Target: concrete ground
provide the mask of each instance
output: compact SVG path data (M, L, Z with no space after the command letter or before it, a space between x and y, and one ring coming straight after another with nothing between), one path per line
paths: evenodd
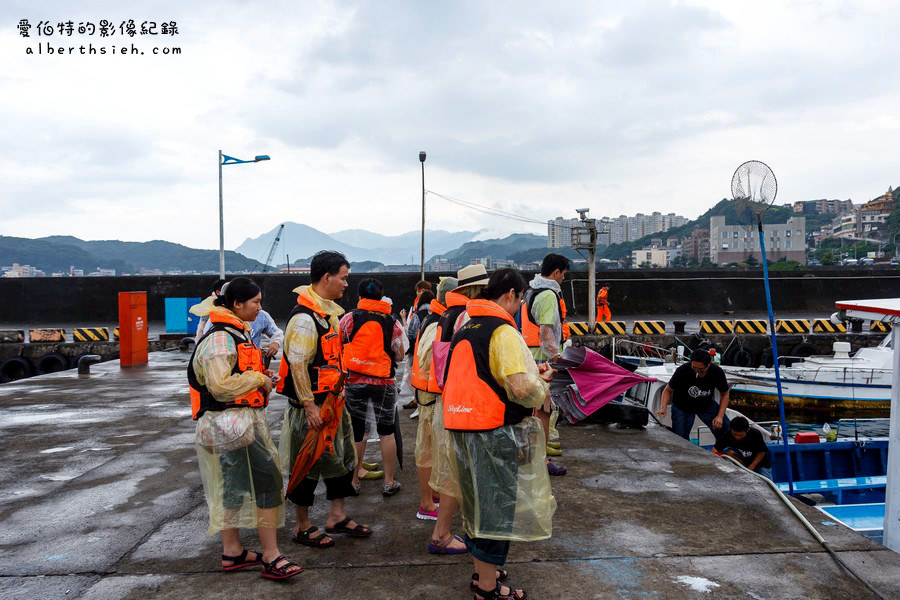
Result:
M0 450L5 459L0 465L0 598L283 598L293 597L422 598L466 598L471 565L468 558L430 556L425 549L432 525L414 519L417 503L413 449L415 423L402 411L406 469L398 476L404 487L396 497L382 498L379 482L365 482L362 497L348 500L348 513L375 529L370 540L338 539L336 547L322 551L295 545L289 540L293 515L279 535L282 552L304 566L306 572L282 584L263 580L255 569L229 574L219 572L220 542L206 536L207 514L194 452L184 372L187 354L155 352L148 367L120 371L117 361L96 365L88 378L69 371L0 386ZM595 598L872 598L871 594L834 562L762 482L656 426L641 432L591 425L561 428L564 456L557 460L569 468L569 474L552 482L559 505L550 541L513 545L508 568L515 584L537 599ZM821 512L799 505L838 552L887 597L900 597L900 556L840 526L826 526ZM277 396L270 407L270 419L278 430L285 400ZM313 512L314 522L323 526L326 506L323 490ZM260 547L254 531L243 534L247 547Z

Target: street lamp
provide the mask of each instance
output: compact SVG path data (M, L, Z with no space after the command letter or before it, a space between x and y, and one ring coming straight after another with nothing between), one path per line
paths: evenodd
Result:
M224 155L220 149L218 155L219 181L219 232L220 236L219 255L219 265L220 279L224 279L225 275L224 231L223 199L222 182L222 165L253 163L270 160L269 155L258 155L252 160L241 160L230 156Z
M424 168L424 163L426 159L426 151L419 151L419 159L421 164L422 182L422 218L421 241L421 256L420 254L421 261L420 265L421 269L420 276L421 281L425 279L424 261L425 227L425 191Z

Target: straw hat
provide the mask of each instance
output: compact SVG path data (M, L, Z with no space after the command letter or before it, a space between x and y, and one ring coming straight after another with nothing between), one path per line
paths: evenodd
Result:
M489 281L489 277L483 264L467 265L459 270L457 274L458 284L457 291L461 289L473 286L482 285L486 286Z

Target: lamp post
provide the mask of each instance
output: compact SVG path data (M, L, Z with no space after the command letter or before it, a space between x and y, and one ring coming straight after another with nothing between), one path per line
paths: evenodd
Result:
M258 155L252 160L242 160L223 154L220 149L218 153L219 183L219 235L220 239L219 252L219 269L220 279L224 279L225 275L224 233L224 226L222 172L222 166L232 164L238 164L253 163L270 160L269 155Z
M421 164L422 182L422 225L421 232L420 279L424 281L425 275L424 265L425 223L425 191L424 168L424 163L426 159L426 151L419 151L419 159Z

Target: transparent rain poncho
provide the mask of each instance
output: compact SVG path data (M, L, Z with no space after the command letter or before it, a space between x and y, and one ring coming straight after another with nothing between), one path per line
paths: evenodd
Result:
M425 404L418 404L417 431L415 449L415 463L417 467L426 468L432 467L433 463L433 419L436 417L435 410L436 403L433 402L440 396L427 392L418 391L419 400Z
M461 512L465 531L472 538L518 541L533 541L550 538L552 531L552 517L557 507L545 462L546 450L543 427L536 417L527 417L522 422L483 432L449 431L450 476L457 486ZM510 400L529 408L541 407L550 389L541 378L530 351L521 336L512 327L500 327L492 337L490 354L491 372L507 393Z
M443 408L442 399L438 395L438 399L433 407L431 447L431 465L432 469L429 484L434 491L448 495L454 498L459 497L459 491L456 481L451 477L450 464L450 447L449 432L444 428L443 419Z
M326 451L316 462L306 476L311 479L328 478L341 476L354 469L356 458L350 416L345 407L335 436L333 453ZM302 408L289 406L285 414L280 435L278 451L284 473L290 474L300 446L305 438L308 430L306 419L306 411Z
M213 535L222 529L267 527L275 529L284 525L283 477L279 467L278 454L267 423L265 409L245 407L206 412L198 419L195 430L195 443L204 491L210 515L208 534ZM233 338L225 332L219 332L202 341L194 357L194 368L199 382L207 387L217 400L225 403L259 387L263 380L262 374L251 371L236 374L232 373L238 355Z
M199 462L204 491L209 511L209 523L208 534L212 536L223 529L236 528L240 529L264 527L277 528L284 526L284 504L282 471L279 467L278 453L270 433L264 409L242 408L216 412L206 412L198 421L197 428L215 427L214 421L234 418L248 427L243 435L226 443L213 446L195 444ZM249 442L246 446L233 446Z

